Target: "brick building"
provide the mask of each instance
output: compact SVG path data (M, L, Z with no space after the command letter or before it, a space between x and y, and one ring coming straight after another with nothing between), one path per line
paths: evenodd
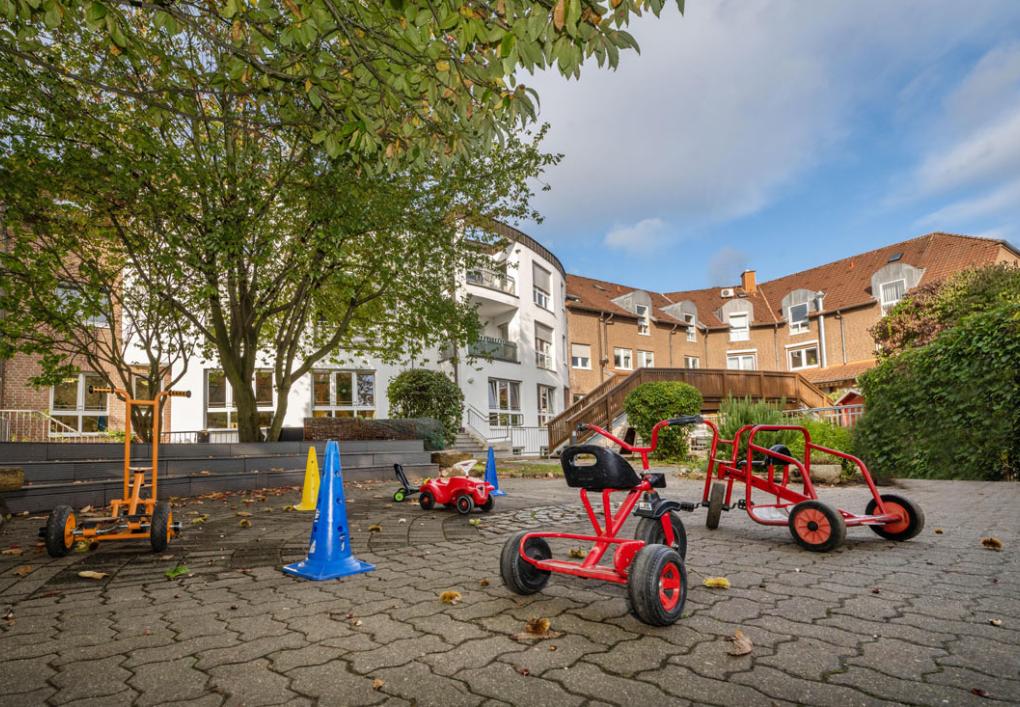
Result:
M799 372L824 389L833 391L852 386L857 377L874 365L875 343L868 330L906 293L921 284L938 281L969 267L1000 263L1020 264L1020 253L1005 241L941 233L933 233L758 284L754 270L743 272L741 282L732 286L658 293L570 274L567 280L568 327L570 340L572 394L575 401L614 374L624 375L641 366L720 368Z

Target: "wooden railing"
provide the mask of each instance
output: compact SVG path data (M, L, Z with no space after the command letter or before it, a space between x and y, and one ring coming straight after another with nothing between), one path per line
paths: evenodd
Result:
M629 393L641 384L649 382L672 381L688 383L700 391L704 401L702 411L716 412L727 397L741 398L745 397L783 404L790 408L812 408L821 407L831 404L824 392L797 373L764 371L741 371L725 369L641 368L624 378L615 377L603 382L583 399L568 408L549 423L549 449L554 449L569 439L578 422L607 427L622 413L624 401Z

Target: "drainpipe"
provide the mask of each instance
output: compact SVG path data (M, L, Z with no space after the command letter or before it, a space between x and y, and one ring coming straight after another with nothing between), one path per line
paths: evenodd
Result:
M848 361L847 356L845 334L845 323L843 315L841 314L841 310L837 310L836 315L835 315L839 322L840 326L840 335L842 358L843 365L846 365Z
M827 364L826 341L824 319L824 299L825 293L821 291L816 292L817 300L817 305L819 313L819 333L820 355L820 363L822 368L826 368Z
M774 348L775 370L780 371L785 370L781 367L779 347L778 331L780 327L780 323L776 322L774 325L774 343L773 341Z
M672 341L679 324L674 324L668 335L668 357L669 367L673 368L673 356Z

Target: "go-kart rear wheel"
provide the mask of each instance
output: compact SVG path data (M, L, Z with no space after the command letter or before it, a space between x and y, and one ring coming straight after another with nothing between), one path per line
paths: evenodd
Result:
M74 531L76 527L76 516L72 508L66 505L59 505L52 510L47 520L45 535L45 544L48 554L52 557L64 557L69 553L74 544Z
M150 527L150 542L153 552L159 553L165 551L168 545L172 532L172 512L170 502L156 502L153 510Z
M652 518L642 517L638 522L634 536L635 540L643 540L646 545L658 544L670 546L677 551L682 560L686 558L687 544L687 536L685 527L679 515L673 511L669 511L668 517L671 524L674 538L674 542L671 546L666 543L665 533L661 518Z
M706 527L713 530L718 528L723 508L726 491L726 484L722 482L713 482L710 489L708 511L706 518Z
M904 541L912 538L919 534L925 525L925 517L922 509L910 500L894 494L882 494L881 498L887 512L898 514L902 520L882 525L869 525L872 531L884 538L896 541ZM866 515L875 515L877 511L877 502L872 498L868 503L866 509Z
M494 496L490 494L487 497L485 502L481 505L479 507L483 512L487 513L491 511L494 506Z
M682 558L674 549L663 545L654 544L645 546L639 551L630 567L628 578L628 598L632 612L644 623L654 626L667 626L676 622L682 615L687 595L687 576Z
M393 493L393 501L398 503L402 503L406 498L406 493L404 489L399 489Z
M520 531L507 540L501 552L500 565L501 578L505 586L516 594L529 595L541 591L547 583L551 573L537 568L522 558L520 554L521 539L530 531ZM543 538L531 537L524 544L524 553L529 557L536 560L551 559L551 551L548 544Z
M846 526L842 515L830 506L816 500L808 500L795 505L789 516L789 529L795 541L805 549L816 552L828 552L842 545L846 536Z
M434 508L435 504L435 499L431 492L427 491L421 491L419 498L420 507L424 510L430 510Z
M460 514L465 515L469 514L473 511L475 506L474 501L470 494L465 493L458 496L455 500L454 504L456 509Z

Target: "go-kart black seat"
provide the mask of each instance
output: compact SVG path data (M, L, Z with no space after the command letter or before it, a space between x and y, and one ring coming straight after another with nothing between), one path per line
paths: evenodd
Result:
M561 454L561 463L568 487L583 488L590 491L601 491L607 489L630 489L641 483L641 478L628 461L614 451L601 446L588 444L567 447ZM665 487L665 477L661 474L650 475L653 487L660 488ZM577 459L584 456L594 456L594 462L590 463Z

